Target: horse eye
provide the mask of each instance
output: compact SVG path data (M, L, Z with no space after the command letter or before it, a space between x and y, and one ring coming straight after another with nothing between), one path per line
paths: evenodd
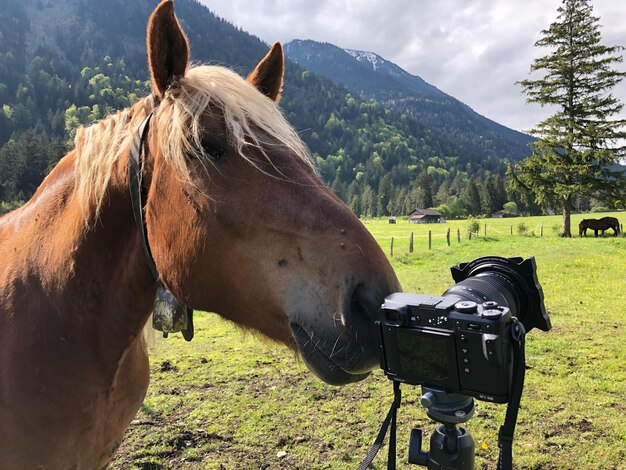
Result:
M202 142L202 146L205 153L215 160L219 160L226 155L227 151L223 146L218 143L205 140Z
M227 152L225 151L227 150L222 147L213 145L211 146L204 147L207 154L211 156L214 160L219 160L224 156L225 156Z

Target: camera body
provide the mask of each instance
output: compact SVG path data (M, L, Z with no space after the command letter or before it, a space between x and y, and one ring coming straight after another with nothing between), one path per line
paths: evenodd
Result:
M447 392L473 396L481 400L502 403L508 402L512 370L511 324L512 316L508 307L498 305L495 301L486 301L481 304L454 295L442 296L431 296L416 294L396 293L387 297L380 310L379 333L379 343L381 350L381 366L388 378L405 383L443 389Z
M401 293L388 295L379 311L378 327L381 366L388 378L392 380L457 394L471 396L481 400L502 403L510 402L513 346L511 332L514 317L523 325L526 332L536 327L544 331L552 329L550 319L545 308L543 292L537 278L536 264L533 257L527 259L486 256L451 268L452 277L456 283L441 296Z

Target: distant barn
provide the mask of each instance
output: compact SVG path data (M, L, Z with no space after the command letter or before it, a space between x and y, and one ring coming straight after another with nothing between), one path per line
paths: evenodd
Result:
M518 214L517 214L505 209L506 210L499 210L493 213L492 216L494 218L505 218L518 217Z
M445 223L445 219L442 214L437 211L430 209L415 209L409 213L409 222L413 224L441 223Z

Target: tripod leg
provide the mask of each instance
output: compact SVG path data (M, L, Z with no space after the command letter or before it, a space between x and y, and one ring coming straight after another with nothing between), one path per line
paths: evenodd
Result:
M414 428L411 433L409 444L409 449L408 462L414 464L425 466L428 464L428 452L422 451L422 429Z

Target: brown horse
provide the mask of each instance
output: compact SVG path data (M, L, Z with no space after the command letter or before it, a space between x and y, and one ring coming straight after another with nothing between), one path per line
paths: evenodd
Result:
M604 217L600 219L583 219L579 224L579 236L586 236L587 229L591 229L594 230L594 236L597 237L598 235L598 231L602 231L602 235L604 235L605 230L612 229L614 232L614 236L618 236L620 232L620 227L618 218L612 217Z
M148 28L148 58L154 93L131 107L78 132L74 149L57 164L26 205L0 219L0 464L2 470L29 469L105 469L145 396L149 379L148 361L141 333L152 309L158 282L191 308L217 312L226 318L299 350L306 364L319 378L336 385L364 379L379 361L373 319L384 296L399 289L397 278L376 242L344 204L321 183L300 140L276 107L282 86L283 58L281 45L276 43L246 80L221 67L188 66L188 43L173 12L172 0L165 0L153 11ZM148 267L138 226L134 223L129 194L128 171L131 142L139 125L150 112L153 116L144 141L143 180L146 192L144 209L147 239L159 276L157 283Z

